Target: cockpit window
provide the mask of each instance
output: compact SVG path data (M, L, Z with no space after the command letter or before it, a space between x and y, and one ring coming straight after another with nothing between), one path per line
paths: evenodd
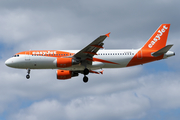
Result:
M19 57L19 53L18 55L14 55L13 57Z

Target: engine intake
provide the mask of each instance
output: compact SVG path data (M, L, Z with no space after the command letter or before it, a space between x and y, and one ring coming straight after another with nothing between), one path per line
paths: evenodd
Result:
M57 67L62 68L71 67L72 65L76 65L80 63L80 61L76 59L70 58L57 58L55 62Z
M71 71L67 70L58 70L56 71L57 77L57 79L63 80L67 79L71 79L69 78L74 77L80 75L76 72Z

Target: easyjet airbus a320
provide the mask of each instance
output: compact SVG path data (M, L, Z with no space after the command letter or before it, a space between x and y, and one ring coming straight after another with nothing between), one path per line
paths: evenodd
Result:
M128 67L143 64L154 61L164 59L171 56L175 56L175 53L168 50L174 45L166 45L168 34L170 28L170 24L162 24L150 38L142 48L136 49L128 49L104 50L100 50L104 45L103 41L108 37L110 33L103 35L99 37L91 43L84 48L80 50L31 50L17 53L12 57L5 61L5 64L10 67L15 68L23 69L27 69L27 73L26 78L29 79L30 77L30 69L58 69L56 73L57 75L57 79L63 80L65 79L69 79L72 77L78 76L80 73L84 75L83 80L84 82L88 82L88 77L86 76L90 73L103 74L103 71L94 71L94 70L106 68L117 68Z

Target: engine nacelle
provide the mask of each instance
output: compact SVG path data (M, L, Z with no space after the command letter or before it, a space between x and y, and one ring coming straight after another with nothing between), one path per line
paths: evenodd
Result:
M80 61L76 59L70 58L57 58L55 62L56 66L60 68L62 68L71 67L72 65L76 65L80 63Z
M57 80L58 79L62 80L69 79L72 77L78 76L79 74L75 72L67 70L58 70L56 72L57 76Z

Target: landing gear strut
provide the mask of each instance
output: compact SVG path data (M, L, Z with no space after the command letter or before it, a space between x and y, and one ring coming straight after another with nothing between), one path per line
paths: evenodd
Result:
M31 78L30 77L30 69L28 68L27 72L28 74L26 76L27 79Z
M88 82L88 78L89 77L85 76L89 74L89 71L86 67L83 72L84 75L83 80L86 84Z

